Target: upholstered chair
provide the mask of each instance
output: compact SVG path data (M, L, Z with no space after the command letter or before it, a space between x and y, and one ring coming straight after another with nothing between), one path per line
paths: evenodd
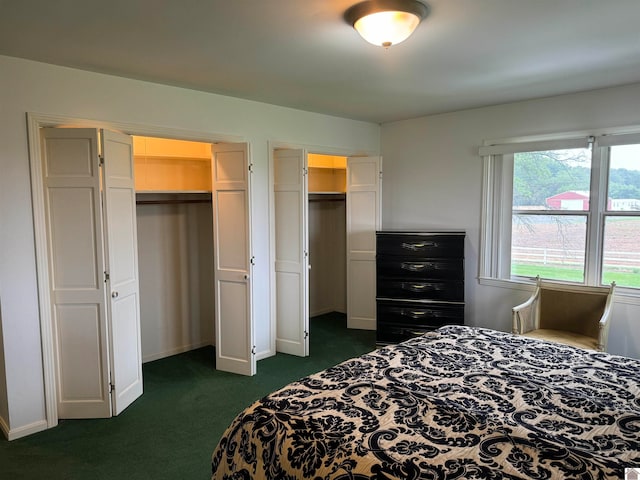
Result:
M543 281L537 276L535 292L528 300L512 309L513 333L592 350L605 351L607 346L608 334L615 287L615 281L608 287L596 287L565 284Z

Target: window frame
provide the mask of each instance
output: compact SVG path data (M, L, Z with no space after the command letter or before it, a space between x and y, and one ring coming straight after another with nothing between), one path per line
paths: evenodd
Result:
M602 285L601 281L603 269L604 231L606 218L620 216L640 216L640 212L607 210L610 146L640 143L640 126L623 129L609 130L598 132L576 132L540 137L522 137L485 141L479 152L482 159L482 190L479 262L478 280L479 284L506 287L532 283L534 279L511 275L511 232L513 209L513 157L515 153L547 150L590 147L592 156L589 211L563 210L553 211L553 215L578 215L586 217L584 282L573 282L553 280L562 283L595 286ZM618 294L629 298L630 303L640 304L640 289L618 286ZM532 212L526 211L514 211L527 214Z

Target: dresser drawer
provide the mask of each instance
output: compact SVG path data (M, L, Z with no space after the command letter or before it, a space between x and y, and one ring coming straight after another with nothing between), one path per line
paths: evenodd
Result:
M377 298L408 299L423 299L460 302L464 301L464 283L460 281L436 280L408 280L378 277L377 286Z
M390 255L408 257L437 258L449 257L458 258L463 258L464 246L464 235L433 235L389 234L379 233L377 236L377 251L378 255Z
M378 276L387 277L401 277L410 279L419 278L423 279L427 278L432 279L461 279L464 275L464 260L460 258L402 258L395 256L378 255L377 262L377 272Z
M386 324L382 324L377 327L376 343L381 344L395 344L424 334L431 331L435 330L435 327L414 326L406 325Z
M377 301L377 320L379 325L388 324L419 326L434 328L449 324L463 324L464 320L464 304L447 304L408 302L395 301Z

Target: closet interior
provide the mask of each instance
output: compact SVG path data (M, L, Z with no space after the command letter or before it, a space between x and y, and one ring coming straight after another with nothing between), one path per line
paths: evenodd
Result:
M211 144L151 137L133 136L134 149L139 275L141 339L143 363L215 343L214 322L213 258L214 252L211 193Z
M211 144L161 138L134 136L134 150L139 267L141 334L143 363L208 345L215 345L213 260L214 252L211 193ZM347 313L346 280L346 157L316 154L308 154L308 220L310 269L309 274L309 311L311 317L331 312Z
M309 262L311 267L309 273L309 313L311 317L331 312L347 313L346 273L346 157L315 154L307 154L308 176L308 220Z

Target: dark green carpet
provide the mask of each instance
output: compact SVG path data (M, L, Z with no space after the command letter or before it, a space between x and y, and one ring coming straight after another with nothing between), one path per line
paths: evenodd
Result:
M110 479L159 479L204 480L210 478L210 457L223 431L237 413L255 400L290 382L371 350L375 348L375 331L347 330L345 315L327 314L311 320L310 357L303 358L280 354L258 362L258 374L252 378L214 371L214 351L211 346L143 365L144 395L116 418L99 420L64 420L55 428L15 441L0 440L0 479Z

